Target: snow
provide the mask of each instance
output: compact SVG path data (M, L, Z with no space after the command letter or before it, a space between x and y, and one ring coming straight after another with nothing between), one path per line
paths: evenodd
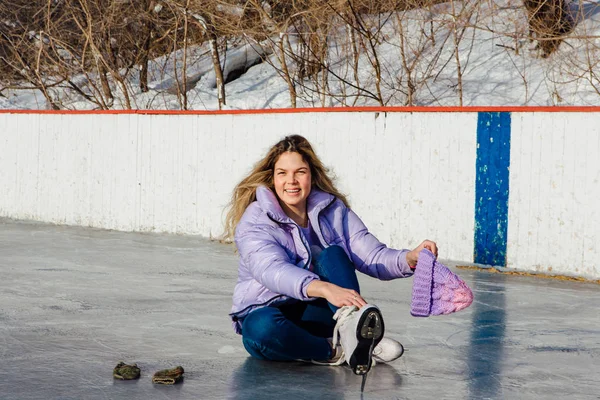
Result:
M526 14L520 0L491 0L482 2L444 3L425 9L401 12L402 29L395 15L390 16L379 34L377 55L381 63L380 102L373 65L363 49L356 78L350 66L351 53L344 30L330 33L338 40L328 42L331 71L328 75L328 96L319 95L319 79L305 78L303 86L297 86L297 107L385 105L390 106L507 106L600 105L600 4L600 0L586 1L570 4L570 10L576 23L575 29L561 44L557 52L543 59L528 38ZM280 63L275 44L279 37L274 37L271 47L260 50L256 43L229 41L227 52L220 50L225 76L233 70L248 70L226 85L226 109L258 109L291 107L288 85L280 72ZM150 65L150 92L140 92L137 72L127 75L132 107L139 109L182 109L184 100L178 96L177 83L183 84L183 50L156 60ZM218 97L208 44L201 46L189 46L186 55L187 110L218 109ZM4 89L0 88L0 109L44 109L49 107L41 92L29 89ZM53 96L66 109L93 109L96 105L82 98L71 89L50 89ZM113 87L115 98L112 109L125 108L120 87L116 83ZM458 39L459 57L454 53L456 36L462 34ZM357 77L362 90L359 94L353 86ZM290 44L295 47L296 39L290 34ZM74 79L85 82L87 78L82 76ZM262 56L266 62L256 64ZM287 59L293 71L292 59ZM409 97L409 87L414 89Z

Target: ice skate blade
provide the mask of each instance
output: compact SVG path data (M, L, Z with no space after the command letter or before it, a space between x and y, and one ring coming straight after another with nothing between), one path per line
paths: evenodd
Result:
M374 311L370 311L367 315L361 328L360 333L361 337L365 339L379 339L382 335L382 325L381 321L380 314Z

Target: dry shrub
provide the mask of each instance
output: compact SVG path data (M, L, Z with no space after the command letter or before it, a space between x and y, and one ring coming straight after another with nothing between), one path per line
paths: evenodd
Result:
M547 57L555 51L556 51L564 36L572 31L574 23L567 9L567 4L565 0L524 0L524 5L527 12L529 28L530 38L534 38L538 41L537 48L541 49L542 53L542 57Z

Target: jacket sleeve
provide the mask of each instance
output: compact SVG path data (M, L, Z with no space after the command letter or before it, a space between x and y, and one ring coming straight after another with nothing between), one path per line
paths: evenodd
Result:
M413 272L406 260L407 249L397 250L389 248L378 240L374 235L370 233L360 218L351 210L347 209L345 225L347 232L347 241L352 260L357 270L375 278L382 280L388 280L412 276Z
M263 225L256 225L235 236L236 245L243 262L247 267L254 279L273 292L281 294L304 301L312 298L307 295L306 290L309 283L319 279L318 275L293 264L283 246L277 242L273 234L274 227Z

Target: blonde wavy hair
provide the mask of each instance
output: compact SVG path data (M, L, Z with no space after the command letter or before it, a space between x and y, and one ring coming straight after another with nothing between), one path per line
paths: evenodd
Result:
M228 209L225 222L225 231L222 238L226 241L233 241L235 229L247 207L256 199L256 189L262 185L269 187L275 194L274 183L274 167L281 154L288 152L295 152L301 155L303 159L311 168L312 186L331 194L338 198L349 208L349 204L345 196L337 190L333 182L334 178L330 177L330 172L317 156L308 140L299 135L289 135L271 147L266 156L255 164L252 171L234 188L232 198L226 209Z

